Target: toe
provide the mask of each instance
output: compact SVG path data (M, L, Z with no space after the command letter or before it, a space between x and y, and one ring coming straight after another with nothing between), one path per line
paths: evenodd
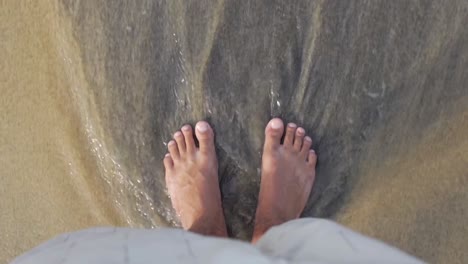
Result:
M174 164L173 165L173 161L170 154L168 153L167 153L164 158L163 161L166 172L167 171L172 169Z
M313 168L315 168L317 160L317 156L314 150L311 149L309 152L308 159L308 164Z
M294 137L297 127L297 125L293 123L289 123L287 126L285 136L283 145L285 146L292 147L293 145Z
M182 127L182 132L184 136L185 140L186 151L189 153L194 153L196 148L194 140L192 127L190 125L186 125Z
M312 145L312 139L308 136L307 135L304 139L301 151L301 155L304 159L305 160L308 156L310 148Z
M303 143L303 139L305 135L305 130L301 127L299 127L296 131L294 142L294 146L293 147L296 151L300 151Z
M185 140L183 134L179 131L178 131L174 134L174 138L177 143L178 149L180 156L184 156L184 155L186 151Z
M278 118L274 118L268 123L265 132L265 146L263 146L267 149L275 149L279 147L281 143L280 141L284 131L284 126L282 120Z
M177 145L177 143L173 140L171 140L168 144L168 149L172 159L178 159L180 156L179 151Z
M195 129L196 136L199 142L200 153L201 152L206 154L211 152L215 152L214 143L214 134L212 129L208 123L204 121L201 121L196 124Z

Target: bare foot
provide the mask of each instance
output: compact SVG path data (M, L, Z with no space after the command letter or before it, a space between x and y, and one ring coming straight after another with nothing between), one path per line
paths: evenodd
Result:
M220 191L218 181L218 166L214 144L214 135L213 131L207 122L202 121L197 123L195 130L196 136L199 142L199 148L196 147L194 140L192 127L189 124L182 127L182 132L178 131L174 134L175 141L171 140L168 144L169 153L164 159L164 164L166 172L166 183L171 199L172 204L180 219L183 228L203 235L227 236L226 226L222 208Z
M255 224L252 242L255 243L269 228L299 217L304 208L310 193L315 177L315 168L317 157L314 151L310 149L312 144L312 139L305 135L305 130L291 123L287 127L283 144L280 143L284 132L284 126L282 120L278 118L274 118L268 123L265 133L265 140L262 161L262 169L261 182L258 205L256 213Z

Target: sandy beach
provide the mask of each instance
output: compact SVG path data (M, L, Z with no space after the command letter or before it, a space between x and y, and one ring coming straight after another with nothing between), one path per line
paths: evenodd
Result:
M468 259L468 190L468 105L467 80L468 50L461 34L462 16L458 10L452 21L449 8L436 19L428 18L435 26L420 25L421 31L431 28L428 41L405 39L406 26L396 25L376 50L358 44L387 29L384 18L360 36L360 26L348 43L370 53L352 53L353 49L338 45L329 30L335 26L334 5L315 0L310 16L299 5L290 7L289 12L270 23L267 18L255 24L255 7L243 13L225 1L203 1L210 9L195 6L185 7L183 3L145 5L129 4L124 8L97 4L92 1L23 1L7 0L0 4L0 263L5 263L42 242L62 233L95 226L162 227L175 224L164 189L163 173L160 159L164 154L165 140L176 127L202 117L212 122L217 133L221 179L228 224L243 238L247 236L251 225L258 183L258 165L249 164L259 161L264 124L273 114L303 122L313 135L319 157L318 183L307 215L329 217L364 234L378 238L431 263L465 263ZM358 8L352 5L336 16L352 17ZM384 44L391 42L408 50L399 53ZM242 31L237 32L228 20L239 21ZM198 35L190 27L208 28ZM166 14L174 19L166 24L162 20ZM350 61L349 65L337 60L342 57ZM332 70L341 71L339 76L331 75ZM428 44L420 48L413 48L423 42ZM375 68L381 68L383 73L371 71ZM397 33L404 37L391 39ZM241 22L236 16L246 15ZM387 10L380 5L375 10ZM440 14L430 9L429 14Z

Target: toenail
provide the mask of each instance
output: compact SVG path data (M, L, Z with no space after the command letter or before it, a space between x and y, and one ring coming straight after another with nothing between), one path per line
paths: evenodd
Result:
M174 135L174 137L179 137L183 134L182 133L178 131L178 133L177 131Z
M171 157L170 156L170 154L168 152L166 155L165 153L165 158Z
M310 137L307 136L305 139L306 141L311 142L312 141Z
M303 135L301 134L305 134L305 130L303 128L299 128L297 131L297 133Z
M311 153L315 153L315 152L312 148L310 151Z
M276 120L272 120L270 126L271 124L271 128L277 130L275 129L280 129L281 127L281 123L280 121L275 119Z
M288 126L288 127L293 128L297 127L297 125L293 123L289 123Z
M204 123L201 123L196 126L198 127L196 127L199 132L203 133L207 131L208 129L208 125Z
M186 125L181 128L185 131L189 131L190 130L190 126L188 125Z
M174 145L176 143L174 141L170 141L168 144L168 146Z

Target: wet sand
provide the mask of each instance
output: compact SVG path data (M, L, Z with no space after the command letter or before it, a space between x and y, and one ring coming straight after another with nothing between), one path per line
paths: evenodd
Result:
M207 118L216 128L221 180L226 217L232 233L241 239L248 237L255 205L263 127L270 117L277 115L304 125L312 134L319 157L318 180L305 215L330 217L352 228L385 241L432 263L464 263L468 258L468 230L465 224L468 217L468 105L467 78L468 52L464 24L466 5L463 1L453 1L454 5L435 1L432 6L423 2L339 3L323 1L300 2L289 5L284 2L239 4L227 1L202 1L186 6L183 2L146 1L142 4L114 2L104 5L94 1L8 1L0 3L0 211L0 262L5 262L43 241L61 233L98 225L149 227L176 225L164 189L161 161L165 144L173 131L184 123Z

